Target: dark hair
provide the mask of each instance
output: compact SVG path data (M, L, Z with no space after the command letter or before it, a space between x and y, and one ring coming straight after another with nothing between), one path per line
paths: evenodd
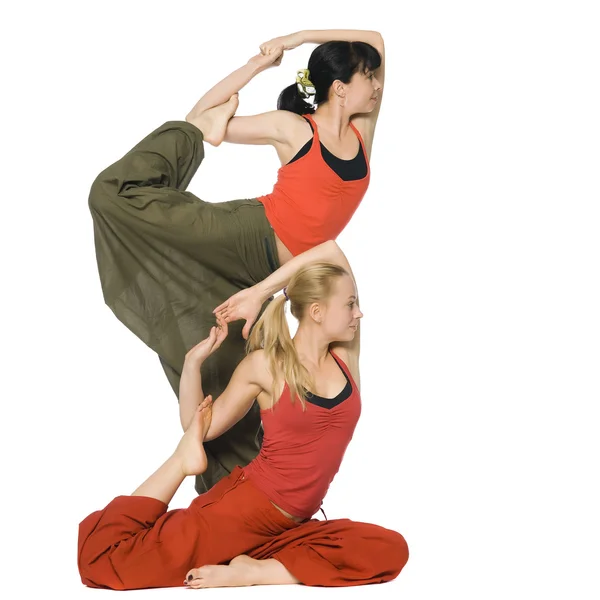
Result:
M338 80L348 84L353 75L358 71L366 72L376 70L381 64L381 57L378 51L368 43L362 42L330 41L318 46L313 50L308 63L309 77L316 91L313 101L315 106L328 101L329 89L334 81ZM278 110L286 110L300 114L315 113L315 107L304 100L299 91L296 82L283 90L278 99L277 106Z

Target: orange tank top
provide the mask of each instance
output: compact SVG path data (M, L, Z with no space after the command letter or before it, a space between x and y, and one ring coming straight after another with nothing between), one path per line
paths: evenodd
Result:
M350 122L350 126L358 137L367 163L367 175L360 180L345 181L323 160L317 126L313 118L308 114L303 116L311 122L314 132L311 147L307 154L296 160L281 167L272 193L257 199L264 205L267 218L278 237L294 256L326 241L336 239L348 223L359 205L368 187L370 179L370 166L362 137L354 125Z
M305 518L310 518L318 511L333 479L340 466L347 447L352 437L361 412L360 394L347 366L338 356L331 352L352 387L351 395L330 409L306 401L306 411L297 397L293 404L289 387L286 383L281 396L272 409L260 410L264 431L264 437L260 453L244 470L247 477L274 503L293 516Z

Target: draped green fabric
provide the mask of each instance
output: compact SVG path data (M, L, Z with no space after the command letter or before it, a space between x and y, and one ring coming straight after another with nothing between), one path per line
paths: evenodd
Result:
M185 190L204 157L202 133L192 124L176 121L163 124L97 177L91 188L89 203L94 225L94 237L99 274L105 302L123 324L158 354L164 371L176 395L186 351L206 337L214 322L213 309L236 292L262 280L279 267L273 230L258 199L245 199L216 203L205 202ZM205 474L197 478L196 489L202 494L236 466L248 464L258 453L262 439L259 408L256 402L245 418L220 438L205 444L209 465ZM234 370L245 355L245 343L240 332L245 322L239 321L230 325L229 334L220 349L205 362L201 368L203 392L217 398L226 387Z

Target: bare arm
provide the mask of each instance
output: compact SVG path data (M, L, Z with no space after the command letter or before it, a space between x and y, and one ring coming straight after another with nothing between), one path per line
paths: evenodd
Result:
M371 156L374 133L381 106L385 73L385 49L383 37L379 32L368 30L304 30L270 40L261 45L261 51L268 52L283 45L284 50L289 50L305 43L321 44L330 41L364 42L369 44L377 50L381 57L381 64L375 71L373 75L379 84L378 99L377 103L371 112L367 113L354 115L351 120L360 132L365 144L368 156Z
M212 420L204 440L209 441L218 437L227 431L245 416L262 389L261 385L257 381L256 374L265 368L261 362L260 350L246 356L236 368L225 390L212 404ZM182 427L187 428L204 396L201 385L200 374L202 360L192 357L187 359L182 375L182 383L186 375L185 394L180 391L180 406Z
M224 141L231 143L244 144L264 145L268 144L273 145L286 143L289 137L289 132L298 116L293 114L288 111L276 110L256 115L250 116L233 117L229 120L226 131Z
M260 45L261 52L267 52L276 47L282 46L284 50L289 50L306 43L310 43L319 44L331 41L346 41L350 42L357 41L368 43L381 52L383 45L383 38L379 32L370 30L346 30L337 29L333 30L302 30L283 36L278 37Z
M248 339L250 329L254 323L264 303L268 299L276 292L287 286L293 275L300 269L315 262L328 262L339 265L346 269L354 280L354 275L344 254L335 241L329 240L291 259L262 281L249 288L240 291L215 308L212 312L227 323L245 318L246 322L241 333L244 339Z
M339 41L346 41L353 42L358 41L367 43L379 50L383 45L383 38L379 32L370 30L304 30L296 33L304 43L312 43L319 44L334 40Z
M179 394L180 421L184 432L188 428L198 407L205 400L202 385L200 368L204 361L220 347L228 333L228 328L225 322L217 317L217 325L212 327L207 338L198 343L186 353L180 381Z
M201 378L200 369L202 362L193 358L188 354L185 359L180 380L179 393L179 399L180 421L184 432L189 425L197 408L204 399Z
M385 71L385 49L382 37L379 45L372 44L378 51L381 57L381 63L378 69L375 70L374 77L380 86L377 103L371 112L367 113L358 114L352 117L352 122L360 132L365 143L369 157L371 156L372 146L376 124L379 116L384 89Z
M330 240L317 246L294 257L262 281L254 286L260 297L263 303L276 292L282 290L289 282L292 277L297 271L306 266L315 262L329 262L341 266L347 270L354 279L354 276L346 257L338 245L334 240Z
M380 110L382 100L385 75L385 47L382 35L378 31L348 30L306 30L297 33L304 43L323 43L331 40L348 41L358 41L368 43L378 51L381 57L381 66L374 72L374 76L381 86L378 95L378 100L374 109L368 113L355 115L352 119L353 124L358 128L364 140L369 157L371 153L375 129Z
M218 437L227 431L243 418L251 408L255 400L263 388L258 382L257 374L265 370L264 361L262 357L262 351L258 350L247 355L236 368L226 388L213 404L211 425L204 440L209 441Z
M250 59L248 63L233 72L213 87L200 98L185 119L191 119L203 112L227 101L236 93L240 91L247 83L257 75L272 66L279 66L283 53L282 49L274 49L270 54L266 55L260 54Z

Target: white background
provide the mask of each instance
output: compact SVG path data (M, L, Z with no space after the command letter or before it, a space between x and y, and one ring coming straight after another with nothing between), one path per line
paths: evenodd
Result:
M356 28L381 30L387 46L387 82L373 151L371 186L354 219L338 239L357 276L364 314L362 355L363 415L340 472L323 504L329 518L350 517L398 529L408 541L412 557L398 579L390 584L342 590L260 588L190 592L177 589L132 592L154 598L196 593L204 598L280 597L441 598L598 598L599 524L597 404L600 396L599 176L600 146L599 20L591 2L476 1L352 2L28 2L3 16L2 51L2 359L1 397L3 597L90 598L113 594L82 587L75 564L78 521L119 494L130 493L169 455L180 437L177 403L154 354L118 322L101 300L87 197L94 177L165 120L181 119L207 89L250 58L265 40L301 29ZM212 202L255 196L271 191L279 164L272 147L211 147L189 190ZM307 63L312 44L286 53L282 65L259 76L240 93L240 116L274 109L278 94ZM195 495L190 478L175 496L172 507L186 506Z

